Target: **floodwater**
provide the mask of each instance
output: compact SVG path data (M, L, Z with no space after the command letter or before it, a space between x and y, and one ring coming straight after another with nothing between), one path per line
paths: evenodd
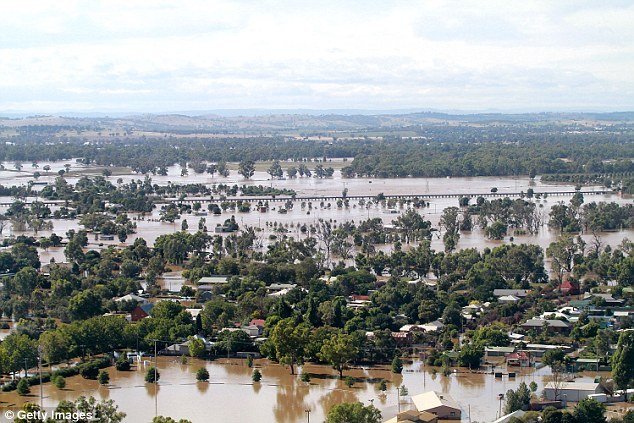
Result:
M384 420L393 416L398 411L396 385L406 385L411 395L433 389L450 394L462 405L465 422L470 415L472 421L493 421L499 409L498 394L517 387L521 381L538 383L540 392L548 369L526 370L515 379L496 380L492 375L470 374L434 375L419 362L406 365L403 375L394 375L385 368L358 368L345 372L357 380L352 388L346 387L329 367L308 365L303 369L313 375L310 384L303 383L285 368L265 360L255 361L264 376L258 385L251 382L251 371L242 360L190 361L188 365L181 365L176 358L159 357L161 376L157 397L154 385L144 384L143 369L122 373L110 368L111 384L107 387L99 387L96 381L88 381L78 377L68 378L66 390L59 390L48 384L44 387L45 406L53 406L63 399L73 399L81 395L92 395L103 399L112 398L128 416L127 421L136 422L149 421L156 413L201 422L215 421L232 422L252 421L289 423L307 421L309 409L311 421L323 421L328 410L335 404L345 401L360 401L367 405L371 402L382 411ZM338 170L331 179L299 178L291 180L270 180L265 172L257 171L252 180L246 181L234 171L226 178L204 174L181 177L179 166L172 166L168 176L152 176L153 184L184 183L261 185L293 189L301 196L335 196L347 189L348 195L407 194L434 194L447 193L472 194L486 193L495 186L501 194L534 189L535 193L574 190L571 184L548 184L523 178L423 178L389 179L367 178L343 179ZM302 208L298 200L287 214L276 213L282 203L272 203L269 212L233 213L229 211L219 216L203 216L209 232L234 214L238 224L259 227L262 245L267 244L275 222L285 227L288 236L302 238L299 226L315 224L318 219L359 222L368 218L381 217L386 224L399 217L380 205L364 206L351 199L349 208L337 208L335 203L322 205L316 200ZM147 216L129 215L137 221L137 233L128 237L125 245L142 236L151 246L159 235L180 230L180 221L173 224L158 221L159 209ZM21 173L12 171L12 164L4 162L6 170L0 172L0 185L26 184L36 169L26 162ZM478 229L461 235L458 249L494 247L508 241L487 240ZM437 228L440 215L445 207L458 206L458 198L432 199L430 206L419 210ZM514 243L534 243L546 248L559 235L544 226L538 235L515 235ZM38 402L37 386L30 397L20 397L13 393L0 393L0 407L22 404L26 400ZM71 172L67 178L72 184L82 175L101 175L101 169L81 166L70 160ZM54 232L62 236L70 229L79 229L77 220L54 220L54 230L40 232L37 236L47 236ZM603 243L616 246L626 237L634 238L634 230L600 233ZM177 292L183 282L180 272L171 272L160 281L164 288ZM584 201L612 201L622 204L631 203L633 198L610 194L606 195L587 195ZM42 264L54 258L56 262L64 262L63 247L40 251ZM550 197L536 201L543 213L546 221L550 207L560 201L568 202L570 197ZM48 163L51 167L50 175L45 175L42 161L38 170L43 174L39 181L53 182L57 170L64 168L64 162ZM195 370L204 365L211 374L210 383L195 383ZM90 235L88 249L100 249L112 245L123 245L116 241L97 241ZM189 232L196 232L201 216L183 215L189 225ZM125 181L143 179L143 175L117 174L110 177L114 184L119 177ZM377 382L381 377L391 382L385 395L379 392ZM438 251L443 250L441 236L434 236L431 247ZM412 407L412 402L402 397L401 410ZM10 227L4 230L4 236L34 233L12 232ZM584 187L584 191L602 189L598 187ZM590 241L592 235L584 234L585 241ZM400 214L407 206L397 207ZM0 331L1 338L9 331ZM392 246L382 246L388 252ZM2 197L3 202L14 200Z
M500 407L498 395L510 389L516 389L522 381L528 384L534 380L538 385L537 395L542 391L549 373L548 369L524 369L514 378L495 379L491 374L459 373L443 376L439 373L433 374L430 368L417 361L405 365L402 375L392 374L387 367L357 367L344 372L344 376L352 376L355 382L351 389L347 387L329 366L307 365L301 370L312 374L310 383L301 382L299 375L292 376L287 368L263 359L254 361L263 376L260 383L251 382L251 370L242 359L220 359L214 362L191 359L183 366L176 357L158 357L160 381L158 387L144 382L145 367L141 366L128 372L120 372L110 367L110 382L107 387L99 386L97 382L76 377L68 378L66 388L62 391L49 384L44 384L44 407L53 407L61 400L71 400L81 395L92 395L99 399L113 399L120 409L127 413L126 421L135 422L150 421L156 414L189 419L193 422L240 422L259 421L265 423L290 423L307 421L308 409L311 421L322 422L330 409L338 403L359 401L367 405L372 404L382 412L383 419L392 418L398 411L397 387L404 385L410 394L400 398L400 411L414 408L410 396L432 390L449 394L462 406L463 421L468 421L470 412L471 421L491 421L495 419ZM26 401L39 402L39 390L36 385L29 396L21 397L14 392L0 394L1 407L18 407ZM195 371L205 366L211 375L208 383L195 382ZM378 382L382 379L388 380L388 390L383 394L378 388Z

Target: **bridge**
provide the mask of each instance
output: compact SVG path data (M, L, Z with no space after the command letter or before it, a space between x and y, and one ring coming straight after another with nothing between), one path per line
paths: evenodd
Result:
M156 202L162 204L173 203L192 204L197 202L202 204L211 203L218 203L224 201L232 202L241 201L255 202L259 201L266 202L285 202L289 201L298 202L331 201L346 200L376 200L378 195L348 195L344 197L340 195L326 196L250 196L234 197L222 199L211 197L190 197L183 199L172 198ZM526 197L526 192L488 192L484 193L447 193L425 194L382 194L381 198L385 200L429 200L449 198L476 198L480 197L487 198L515 198ZM533 198L543 198L557 196L570 196L579 193L585 196L590 195L598 195L615 194L615 192L610 190L576 191L570 191L533 192Z
M282 196L250 196L232 197L224 199L209 197L190 197L182 199L174 198L163 198L155 200L155 204L192 204L197 202L202 204L211 203L218 203L222 201L234 202L241 201L255 202L259 201L266 202L304 202L350 200L376 200L378 195L349 195L345 197L340 195L322 196L294 196L284 195ZM446 193L424 194L382 194L382 200L429 200L451 198L476 198L480 197L487 198L515 198L526 197L526 192L488 192L484 193ZM618 194L618 192L607 190L579 191L566 191L534 192L533 197L543 198L557 196L572 196L578 192L584 196L595 195ZM72 206L71 201L38 199L37 201L47 206ZM14 202L0 202L0 207L9 207ZM26 200L24 205L30 205L35 200Z

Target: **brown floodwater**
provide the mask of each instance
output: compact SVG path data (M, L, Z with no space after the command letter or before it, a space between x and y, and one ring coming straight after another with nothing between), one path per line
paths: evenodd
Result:
M220 360L209 363L191 359L188 365L181 365L176 358L159 357L161 380L158 387L144 383L142 369L125 372L110 369L111 382L108 387L99 387L96 381L88 381L78 377L68 378L66 390L59 390L47 383L44 388L45 406L53 406L63 399L73 399L81 395L92 395L103 399L112 398L128 416L126 421L137 422L150 421L155 413L189 419L195 422L236 422L253 421L286 423L307 421L307 409L313 422L323 421L328 410L335 404L346 401L360 401L366 404L372 403L381 410L385 419L394 416L398 410L396 386L404 384L413 395L432 389L448 393L461 404L466 422L470 411L472 421L492 421L499 410L498 394L517 387L521 381L538 383L540 393L549 370L525 370L515 379L495 379L492 375L459 373L448 376L434 375L419 362L406 365L403 375L394 375L385 368L356 368L345 373L354 377L356 381L352 388L346 387L329 367L308 365L303 369L313 375L310 384L302 383L297 376L291 376L288 369L265 360L256 360L256 366L262 370L263 378L257 385L251 382L251 371L242 360ZM532 187L536 192L571 191L575 186L568 184L548 184L523 178L503 178L481 177L469 178L343 179L337 170L332 179L299 178L291 180L270 180L265 172L257 171L252 180L246 181L234 171L229 178L213 177L206 174L181 177L179 166L172 166L168 176L152 176L153 183L203 183L209 185L216 183L261 185L293 189L300 195L320 196L339 195L346 188L349 195L471 193L486 193L496 186L500 193L525 191ZM337 208L335 203L321 207L318 201L312 203L312 210L302 209L299 202L286 214L279 214L276 209L266 212L234 213L239 224L261 228L261 241L265 247L274 222L286 226L289 236L304 237L298 229L301 224L315 224L320 217L334 222L359 221L378 216L387 224L398 216L379 204L367 208L352 199L350 208ZM180 221L173 224L158 221L159 210L137 221L138 232L128 238L125 244L131 244L138 236L146 239L151 246L159 235L180 230ZM510 240L494 241L486 239L480 230L462 234L457 248L477 248L494 247ZM458 198L433 199L429 207L418 210L437 227L440 215L445 207L458 205ZM514 243L531 243L546 247L559 235L544 226L538 235L516 235ZM26 184L34 170L26 162L22 172L0 171L0 185ZM19 406L26 400L38 401L39 388L29 397L20 397L13 393L0 393L0 407ZM79 227L77 220L54 220L54 230L39 232L40 237L54 232L61 235ZM617 246L625 237L634 238L634 230L600 233L603 243ZM100 175L101 169L82 166L70 161L71 173L67 180L73 184L80 177L78 173ZM178 291L183 282L180 272L171 272L158 282L165 288ZM584 201L612 201L622 204L632 203L632 198L612 195L587 195ZM40 251L42 263L47 263L53 258L58 262L64 262L63 247ZM537 201L546 219L551 206L560 201L569 201L570 197L551 197ZM209 231L233 214L227 211L220 216L204 216ZM204 365L210 372L210 383L195 383L195 370ZM100 249L112 245L122 245L117 241L98 241L89 236L89 249ZM63 168L63 162L51 163L51 175L40 177L41 181L53 181L57 170ZM182 215L189 223L189 232L196 232L200 216ZM143 179L143 175L123 174L110 177L114 184L120 176L126 183L132 179ZM380 393L377 382L381 377L391 382L385 395ZM431 247L438 251L443 250L442 238L434 236ZM402 398L401 410L413 406L409 398ZM10 227L4 230L4 236L34 233L12 232ZM389 252L392 247L388 245L379 248ZM590 241L592 235L584 234L585 241ZM0 338L7 335L8 331L0 331ZM600 186L583 188L599 190ZM1 197L2 202L14 200ZM272 203L278 209L282 203ZM13 164L5 163L8 170Z
M112 399L127 415L126 422L149 422L156 414L189 419L193 422L237 422L252 421L285 423L306 422L309 409L311 421L322 422L331 407L339 403L360 401L366 405L372 404L381 410L384 420L393 417L398 411L397 386L405 385L410 395L400 398L400 410L414 408L410 396L430 390L449 393L463 408L464 421L468 421L469 413L472 421L490 421L495 419L499 406L498 394L517 388L520 382L536 382L541 393L549 374L548 369L522 369L516 378L495 379L492 374L458 373L443 377L440 373L434 374L419 361L404 365L403 375L392 374L386 366L372 367L357 367L345 372L344 376L352 376L356 382L351 388L347 387L329 366L307 365L301 370L312 374L310 383L301 382L299 375L291 375L289 369L264 359L254 361L263 376L260 383L251 382L251 370L243 359L220 359L216 361L189 359L186 365L179 364L179 358L159 357L160 382L158 387L144 382L144 366L121 373L110 367L110 382L107 387L99 386L97 382L83 379L79 376L68 378L66 388L61 391L50 384L44 386L44 407L53 407L61 400L71 400L81 395L92 395L99 399ZM21 397L14 393L0 393L0 408L18 408L26 401L39 402L39 390L36 385L29 396ZM205 366L211 375L208 383L195 382L195 371ZM388 380L388 390L383 394L378 388L378 382L382 379Z

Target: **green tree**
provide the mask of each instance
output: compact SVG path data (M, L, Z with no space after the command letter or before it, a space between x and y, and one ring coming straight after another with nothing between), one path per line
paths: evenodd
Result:
M56 409L56 413L71 414L83 413L85 415L89 413L94 417L89 421L96 423L119 423L126 417L126 413L119 411L113 400L106 400L98 401L93 397L87 397L81 396L72 402L65 400L60 401ZM63 420L62 423L70 423L78 420Z
M354 339L351 335L341 332L336 332L326 339L325 339L318 355L320 359L331 364L333 368L339 372L339 377L343 379L343 372L347 367L348 363L358 355L358 346Z
M626 389L630 387L634 384L634 331L624 331L620 334L615 353L612 359L612 376L618 387L622 389Z
M361 403L357 402L358 403L344 403L338 404L332 407L327 416L326 423L380 423L381 419L381 412L376 408L373 405L365 406Z
M170 417L159 416L155 417L154 417L151 423L193 423L189 420L183 419L179 419L178 421Z
M252 378L253 382L260 382L262 375L259 369L255 369L252 374Z
M252 160L242 160L239 164L238 169L238 173L242 175L244 178L249 179L252 177L255 171L255 162Z
M521 382L519 386L516 390L508 390L506 394L506 402L504 410L504 414L509 414L517 410L521 410L526 408L530 403L531 396L531 392L525 382Z
M278 322L271 334L270 339L275 349L275 356L280 363L289 365L291 374L295 374L295 365L302 365L306 354L305 348L310 339L310 328L304 323L296 325L293 318L287 318Z
M189 338L188 345L189 353L191 357L202 357L205 353L205 344L203 340L199 338L191 337Z
M403 363L400 357L397 354L392 361L391 366L392 373L401 374L403 369Z
M604 404L600 403L594 399L586 398L579 402L575 408L573 414L576 423L607 423L607 419L605 417L606 408Z

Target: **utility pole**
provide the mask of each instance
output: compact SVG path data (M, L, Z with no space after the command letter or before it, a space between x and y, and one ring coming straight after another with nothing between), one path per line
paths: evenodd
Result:
M158 365L157 358L158 358L157 353L157 339L154 340L155 363L154 369L155 399L155 419L158 415L158 389L157 370Z
M305 411L307 415L307 423L310 423L310 415L311 411L308 407L306 410L305 408Z
M39 379L40 387L39 385L40 395L40 409L43 410L43 393L42 372L42 356L43 350L41 345L38 345L38 367Z

